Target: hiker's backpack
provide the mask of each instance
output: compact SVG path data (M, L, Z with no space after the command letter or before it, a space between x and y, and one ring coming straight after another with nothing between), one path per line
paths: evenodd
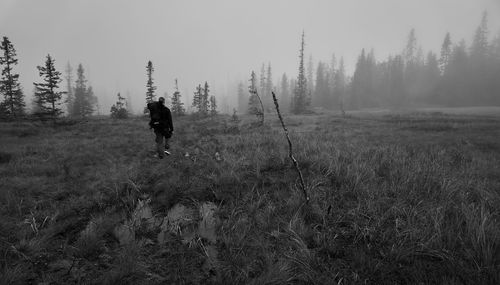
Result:
M157 102L147 103L147 107L149 111L150 117L150 126L152 127L156 125L157 127L160 123L161 117L161 113L160 104Z

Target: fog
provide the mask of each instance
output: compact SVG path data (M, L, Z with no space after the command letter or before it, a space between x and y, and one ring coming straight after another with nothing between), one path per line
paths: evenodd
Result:
M252 70L259 71L262 64L271 63L275 82L285 71L290 79L296 77L301 33L305 31L306 57L312 56L313 60L329 62L333 53L339 58L344 57L347 74L352 75L357 58L362 48L373 49L378 60L404 50L409 31L414 27L419 45L426 51L431 50L438 54L446 32L450 32L454 41L462 39L470 43L484 11L488 12L488 26L492 37L500 31L500 0L391 0L377 1L369 0L341 1L325 0L309 1L283 0L263 1L218 0L208 1L181 0L177 1L73 0L1 0L0 5L0 35L9 37L17 51L19 62L17 69L27 102L31 102L33 82L39 80L36 65L42 65L47 54L55 57L57 69L63 72L68 61L75 69L79 62L83 64L88 79L99 99L100 113L108 113L110 107L116 100L116 93L130 94L136 112L142 109L145 100L146 66L148 60L152 60L155 70L153 77L157 88L157 95L172 94L176 77L184 100L189 105L196 86L208 80L213 94L218 98L220 108L226 111L236 104L235 85L241 81L247 81Z

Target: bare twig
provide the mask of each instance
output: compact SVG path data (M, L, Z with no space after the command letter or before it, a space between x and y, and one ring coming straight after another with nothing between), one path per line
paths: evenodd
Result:
M309 201L309 196L308 196L303 177L302 173L300 170L297 160L294 158L293 153L293 146L289 136L288 130L287 129L280 111L278 102L275 94L272 90L272 95L276 110L282 126L284 130L288 142L289 150L289 156L292 161L295 168L299 176L302 190L307 204Z

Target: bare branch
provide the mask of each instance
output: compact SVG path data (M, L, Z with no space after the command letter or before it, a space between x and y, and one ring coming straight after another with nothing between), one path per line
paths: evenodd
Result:
M289 156L292 161L295 168L299 176L302 190L307 204L309 201L309 196L308 196L303 177L302 172L301 172L297 161L294 157L293 152L293 146L289 136L289 134L287 129L280 111L278 102L275 94L274 91L271 91L276 110L287 139L289 148Z

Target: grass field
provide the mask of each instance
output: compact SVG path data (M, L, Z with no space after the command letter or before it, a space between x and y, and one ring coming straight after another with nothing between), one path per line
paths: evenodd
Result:
M500 284L500 116L447 114L433 111L416 113L376 113L353 114L344 118L333 114L285 117L311 200L305 205L296 172L288 157L287 143L276 116L267 115L265 126L254 126L254 117L242 117L238 123L223 115L213 119L180 118L175 120L176 131L171 142L172 155L162 160L153 158L154 138L144 117L125 120L98 119L80 123L65 121L56 125L25 122L0 124L0 284L467 284Z

